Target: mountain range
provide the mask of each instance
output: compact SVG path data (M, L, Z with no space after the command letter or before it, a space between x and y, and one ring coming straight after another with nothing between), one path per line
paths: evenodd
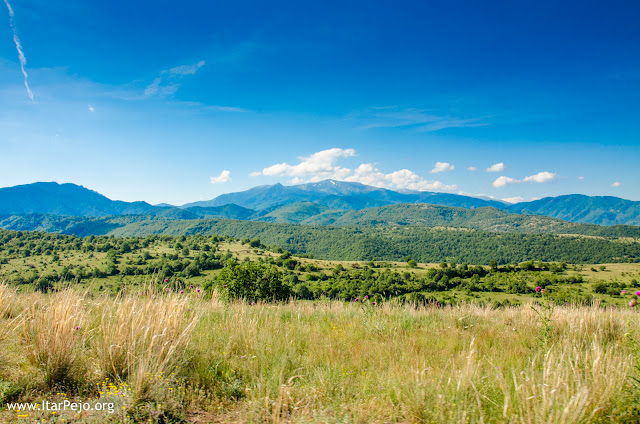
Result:
M522 215L546 216L572 222L605 225L640 225L640 202L605 196L592 197L576 194L546 198L530 202L510 204L490 199L443 193L411 191L395 191L351 182L325 180L320 182L289 186L278 184L255 187L241 192L225 194L208 201L189 203L178 207L166 204L154 205L144 202L128 202L112 200L96 192L74 184L60 184L53 182L42 182L5 188L0 188L0 215L6 217L33 214L58 215L76 217L98 217L128 215L150 215L166 219L185 220L205 218L223 218L258 221L320 225L447 225L453 222L458 226L491 230L492 225L499 229L501 225L529 225L558 227L557 220L517 218Z

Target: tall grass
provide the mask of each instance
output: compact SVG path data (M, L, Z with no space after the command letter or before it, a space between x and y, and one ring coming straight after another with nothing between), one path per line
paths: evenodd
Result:
M19 374L27 372L36 389L20 391L20 400L47 398L64 389L67 396L100 399L117 399L120 411L112 416L67 417L78 422L133 421L170 422L193 421L286 423L327 422L370 423L490 422L521 423L632 422L638 418L633 399L640 393L630 377L639 377L628 334L640 326L638 311L570 306L556 307L545 321L529 306L495 309L468 304L443 308L381 305L357 305L338 302L267 304L228 303L203 299L196 293L166 293L124 294L114 297L95 297L67 290L50 294L20 294L11 301L21 320L2 315L0 326L8 333L0 347L19 345L8 359L9 367L4 381L17 384ZM41 414L37 419L53 419Z
M188 297L162 296L158 292L148 297L118 296L112 299L104 298L95 307L100 319L95 327L95 336L92 345L101 376L123 381L130 380L135 390L136 399L145 400L149 398L154 389L155 376L170 374L186 360L184 353L192 331L198 320L200 308L196 309Z

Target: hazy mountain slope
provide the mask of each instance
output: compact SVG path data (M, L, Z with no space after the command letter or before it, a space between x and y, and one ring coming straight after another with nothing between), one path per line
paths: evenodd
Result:
M96 192L74 184L60 184L53 182L40 182L31 184L0 188L0 214L22 214L37 213L79 216L100 216L148 213L155 210L155 207L145 202L127 202L111 200Z
M521 213L530 213L544 215L575 222L590 223L602 225L615 225L619 224L640 225L640 202L632 201L610 196L597 196L591 197L577 194L554 197L549 197L534 201L520 203L510 206L511 210Z
M211 200L195 202L182 205L183 209L196 206L203 207L215 207L233 203L246 208L253 209L262 209L279 204L292 203L299 201L308 201L313 199L318 196L312 192L306 192L294 186L284 186L280 184L276 184L271 186L258 186L242 192L230 193L221 195Z
M329 210L326 206L311 202L297 202L277 208L267 214L256 219L257 220L269 222L294 223L299 223L305 220L310 219L323 213Z
M171 219L194 219L208 217L218 217L247 220L264 220L278 222L300 222L305 221L340 225L350 219L381 221L370 212L366 215L355 214L341 220L336 219L344 213L334 213L329 210L361 210L398 204L419 203L477 209L489 206L513 213L544 215L573 222L592 223L610 226L623 224L640 225L640 202L611 197L592 197L581 195L568 195L509 205L500 202L455 194L409 191L399 192L352 182L327 180L319 182L290 186L281 185L259 186L242 192L225 194L206 202L196 202L179 207L167 206L153 206L144 202L132 202L114 201L96 192L74 184L36 183L0 189L0 214L15 215L36 213L75 216L102 216L140 214L155 215ZM378 212L384 214L383 222L401 222L405 216L391 217L390 213L400 213L403 209L391 209ZM473 215L476 220L496 218L487 216ZM277 210L290 204L298 204L292 209ZM508 225L522 225L521 217ZM504 226L507 218L501 218L504 222L495 225ZM314 215L324 215L315 222ZM532 227L550 224L540 222ZM460 226L470 226L468 222Z
M254 210L242 207L232 203L215 207L209 207L195 206L187 208L186 210L200 217L219 217L244 220L249 219L257 212Z
M234 203L250 209L263 209L275 206L299 202L310 202L319 203L333 209L361 209L367 207L381 206L390 204L424 202L454 206L469 207L480 207L484 206L505 207L503 203L454 194L408 191L402 193L391 190L369 186L360 183L331 180L325 180L320 182L289 186L278 184L270 186L260 186L241 192L225 194L208 201L191 203L181 206L185 208L196 206L208 207Z

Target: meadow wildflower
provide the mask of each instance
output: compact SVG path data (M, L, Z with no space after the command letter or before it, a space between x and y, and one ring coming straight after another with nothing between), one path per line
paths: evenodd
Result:
M636 296L640 297L640 290L636 292Z
M540 286L537 286L535 289L535 291L538 293L542 291L540 290L542 290Z

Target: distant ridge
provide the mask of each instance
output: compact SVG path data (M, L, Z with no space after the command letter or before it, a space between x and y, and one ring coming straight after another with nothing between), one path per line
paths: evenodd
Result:
M74 216L102 216L136 214L145 214L155 209L155 207L145 202L134 202L114 201L94 191L81 186L69 183L61 184L54 182L37 182L35 183L4 188L0 188L0 214L30 214L35 213Z
M375 215L375 209L398 204L425 204L472 209L491 207L510 213L543 215L572 222L606 225L631 225L640 226L640 202L608 196L589 196L576 194L545 198L531 202L509 204L489 199L447 193L427 192L404 190L400 192L357 183L332 180L325 180L320 182L289 186L280 184L257 186L245 191L225 194L210 200L190 203L177 207L165 203L153 206L145 202L128 202L111 200L101 194L81 186L69 183L41 182L4 188L0 188L0 215L15 216L30 214L48 214L64 216L92 217L126 215L150 215L172 220L182 220L206 218L223 218L258 221L296 223L316 223L327 224L331 219L338 223L361 224L360 220ZM384 222L400 222L401 217L394 218L391 214L407 213L405 209L384 209ZM345 211L359 211L368 209L367 215L344 214Z
M510 209L519 213L529 213L549 216L573 222L590 223L609 226L621 224L632 225L640 225L640 202L628 200L611 196L589 196L576 194L549 197L530 202L519 203L509 206Z
M351 209L355 210L401 203L427 203L450 206L473 208L487 206L499 207L504 208L505 204L501 202L460 195L444 193L412 191L399 192L382 188L374 187L354 182L347 182L328 179L320 182L289 186L285 186L281 184L258 186L242 192L224 194L208 201L203 201L185 204L181 208L187 208L195 206L210 207L233 203L243 207L258 210L299 202L313 202L334 209Z

